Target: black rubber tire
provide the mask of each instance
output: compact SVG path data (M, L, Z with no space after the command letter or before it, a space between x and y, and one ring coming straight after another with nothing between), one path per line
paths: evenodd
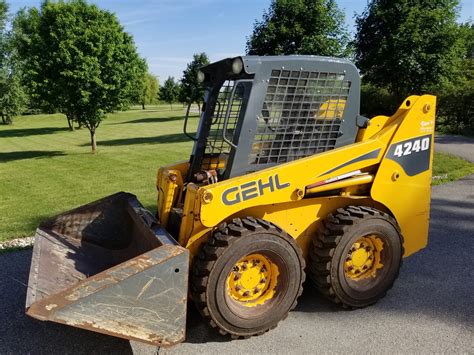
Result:
M280 320L284 319L297 304L297 299L302 293L302 284L305 279L305 262L300 248L290 236L272 223L259 219L249 217L241 219L234 219L229 223L222 224L200 251L193 261L191 280L191 293L197 308L203 317L212 327L217 328L222 335L229 334L234 338L245 338L255 335L260 335L271 329L275 328ZM277 283L275 296L264 304L251 307L240 306L230 299L226 291L226 280L233 266L241 258L256 252L264 254L277 264L280 272Z
M386 295L387 291L392 287L398 275L402 263L403 249L403 239L397 223L392 217L385 213L373 208L362 206L351 206L344 208L339 208L324 220L318 234L313 240L313 247L310 251L310 276L318 289L326 298L347 308L355 308L364 307L375 303ZM384 246L381 252L384 266L371 279L354 280L344 275L344 261L353 243L359 238L370 234L375 234L383 241Z

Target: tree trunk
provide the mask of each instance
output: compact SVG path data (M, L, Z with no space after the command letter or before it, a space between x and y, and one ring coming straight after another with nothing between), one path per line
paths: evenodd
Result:
M74 119L73 115L68 113L67 115L66 113L66 116L69 128L72 131L74 131Z
M145 110L145 104L143 101L142 106L142 110Z
M13 120L12 120L10 115L2 113L1 115L2 119L2 123L5 125L11 125L13 122Z
M199 114L201 111L201 105L199 101L197 102Z
M90 134L91 142L92 153L95 154L96 152L97 147L95 133L95 128L94 130L90 130Z

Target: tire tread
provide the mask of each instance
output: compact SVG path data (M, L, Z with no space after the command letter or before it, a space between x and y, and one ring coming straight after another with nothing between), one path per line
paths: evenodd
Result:
M216 261L222 253L238 239L252 233L260 233L270 232L281 235L285 238L291 238L281 229L272 223L264 220L252 217L236 218L228 223L222 223L211 236L208 241L200 250L192 266L191 281L190 279L192 296L195 301L196 307L207 323L213 328L218 328L219 333L225 335L230 334L233 339L249 338L252 335L233 334L224 329L220 328L211 315L206 300L207 283L209 275ZM293 310L297 304L297 299L302 293L303 289L302 285L305 280L305 262L300 247L295 247L300 263L300 271L302 276L297 296L292 305L289 311ZM260 335L265 333L269 330L275 328L280 320L277 320L264 330L256 332L254 335ZM286 319L286 314L281 320Z
M333 213L329 214L323 222L318 234L313 238L312 249L309 254L310 260L309 274L317 289L328 299L335 303L340 304L345 308L357 308L344 302L337 295L332 286L331 272L332 262L332 258L338 245L346 231L353 225L358 223L363 219L370 216L377 216L390 222L397 230L401 237L401 232L399 227L394 218L386 213L371 207L363 206L349 206L345 208L339 208ZM382 298L388 290L392 288L394 283L392 283L378 298ZM403 237L401 243L402 251L402 255L404 254L403 243ZM400 268L394 278L394 281L398 276Z

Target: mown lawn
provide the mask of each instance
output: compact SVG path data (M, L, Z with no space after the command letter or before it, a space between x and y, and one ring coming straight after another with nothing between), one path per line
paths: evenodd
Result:
M188 158L192 143L182 132L184 109L179 105L175 105L171 111L169 105L151 107L144 111L138 109L110 115L97 130L98 154L91 154L89 132L86 128L72 132L68 130L66 119L61 115L45 115L25 116L17 118L12 126L0 126L0 241L32 235L39 222L50 216L118 191L129 191L136 194L145 207L155 211L156 190L155 185L156 173L159 166ZM197 118L190 118L190 131L196 127Z
M13 126L0 126L0 241L32 235L39 222L55 214L119 191L128 191L134 193L147 208L154 211L156 198L155 183L156 171L159 166L188 158L193 143L182 134L184 109L178 104L172 110L167 105L148 108L144 111L138 109L110 115L97 130L98 154L90 154L89 133L87 129L69 131L65 118L61 115L46 115L26 116L17 118ZM474 172L474 165L458 158L436 153L433 175L442 177L432 180L434 184L450 181ZM197 126L197 116L190 119L190 132Z
M441 153L435 153L434 159L433 170L433 176L432 185L438 185L457 180L465 176L470 174L474 174L474 164L471 163L459 157L453 155Z

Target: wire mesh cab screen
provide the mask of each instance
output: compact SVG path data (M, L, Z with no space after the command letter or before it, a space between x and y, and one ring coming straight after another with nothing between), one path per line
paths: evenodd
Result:
M271 73L261 112L257 117L257 126L248 163L253 165L283 163L335 148L336 140L342 133L340 129L351 85L350 81L345 79L345 72L324 72L293 70L274 69Z

